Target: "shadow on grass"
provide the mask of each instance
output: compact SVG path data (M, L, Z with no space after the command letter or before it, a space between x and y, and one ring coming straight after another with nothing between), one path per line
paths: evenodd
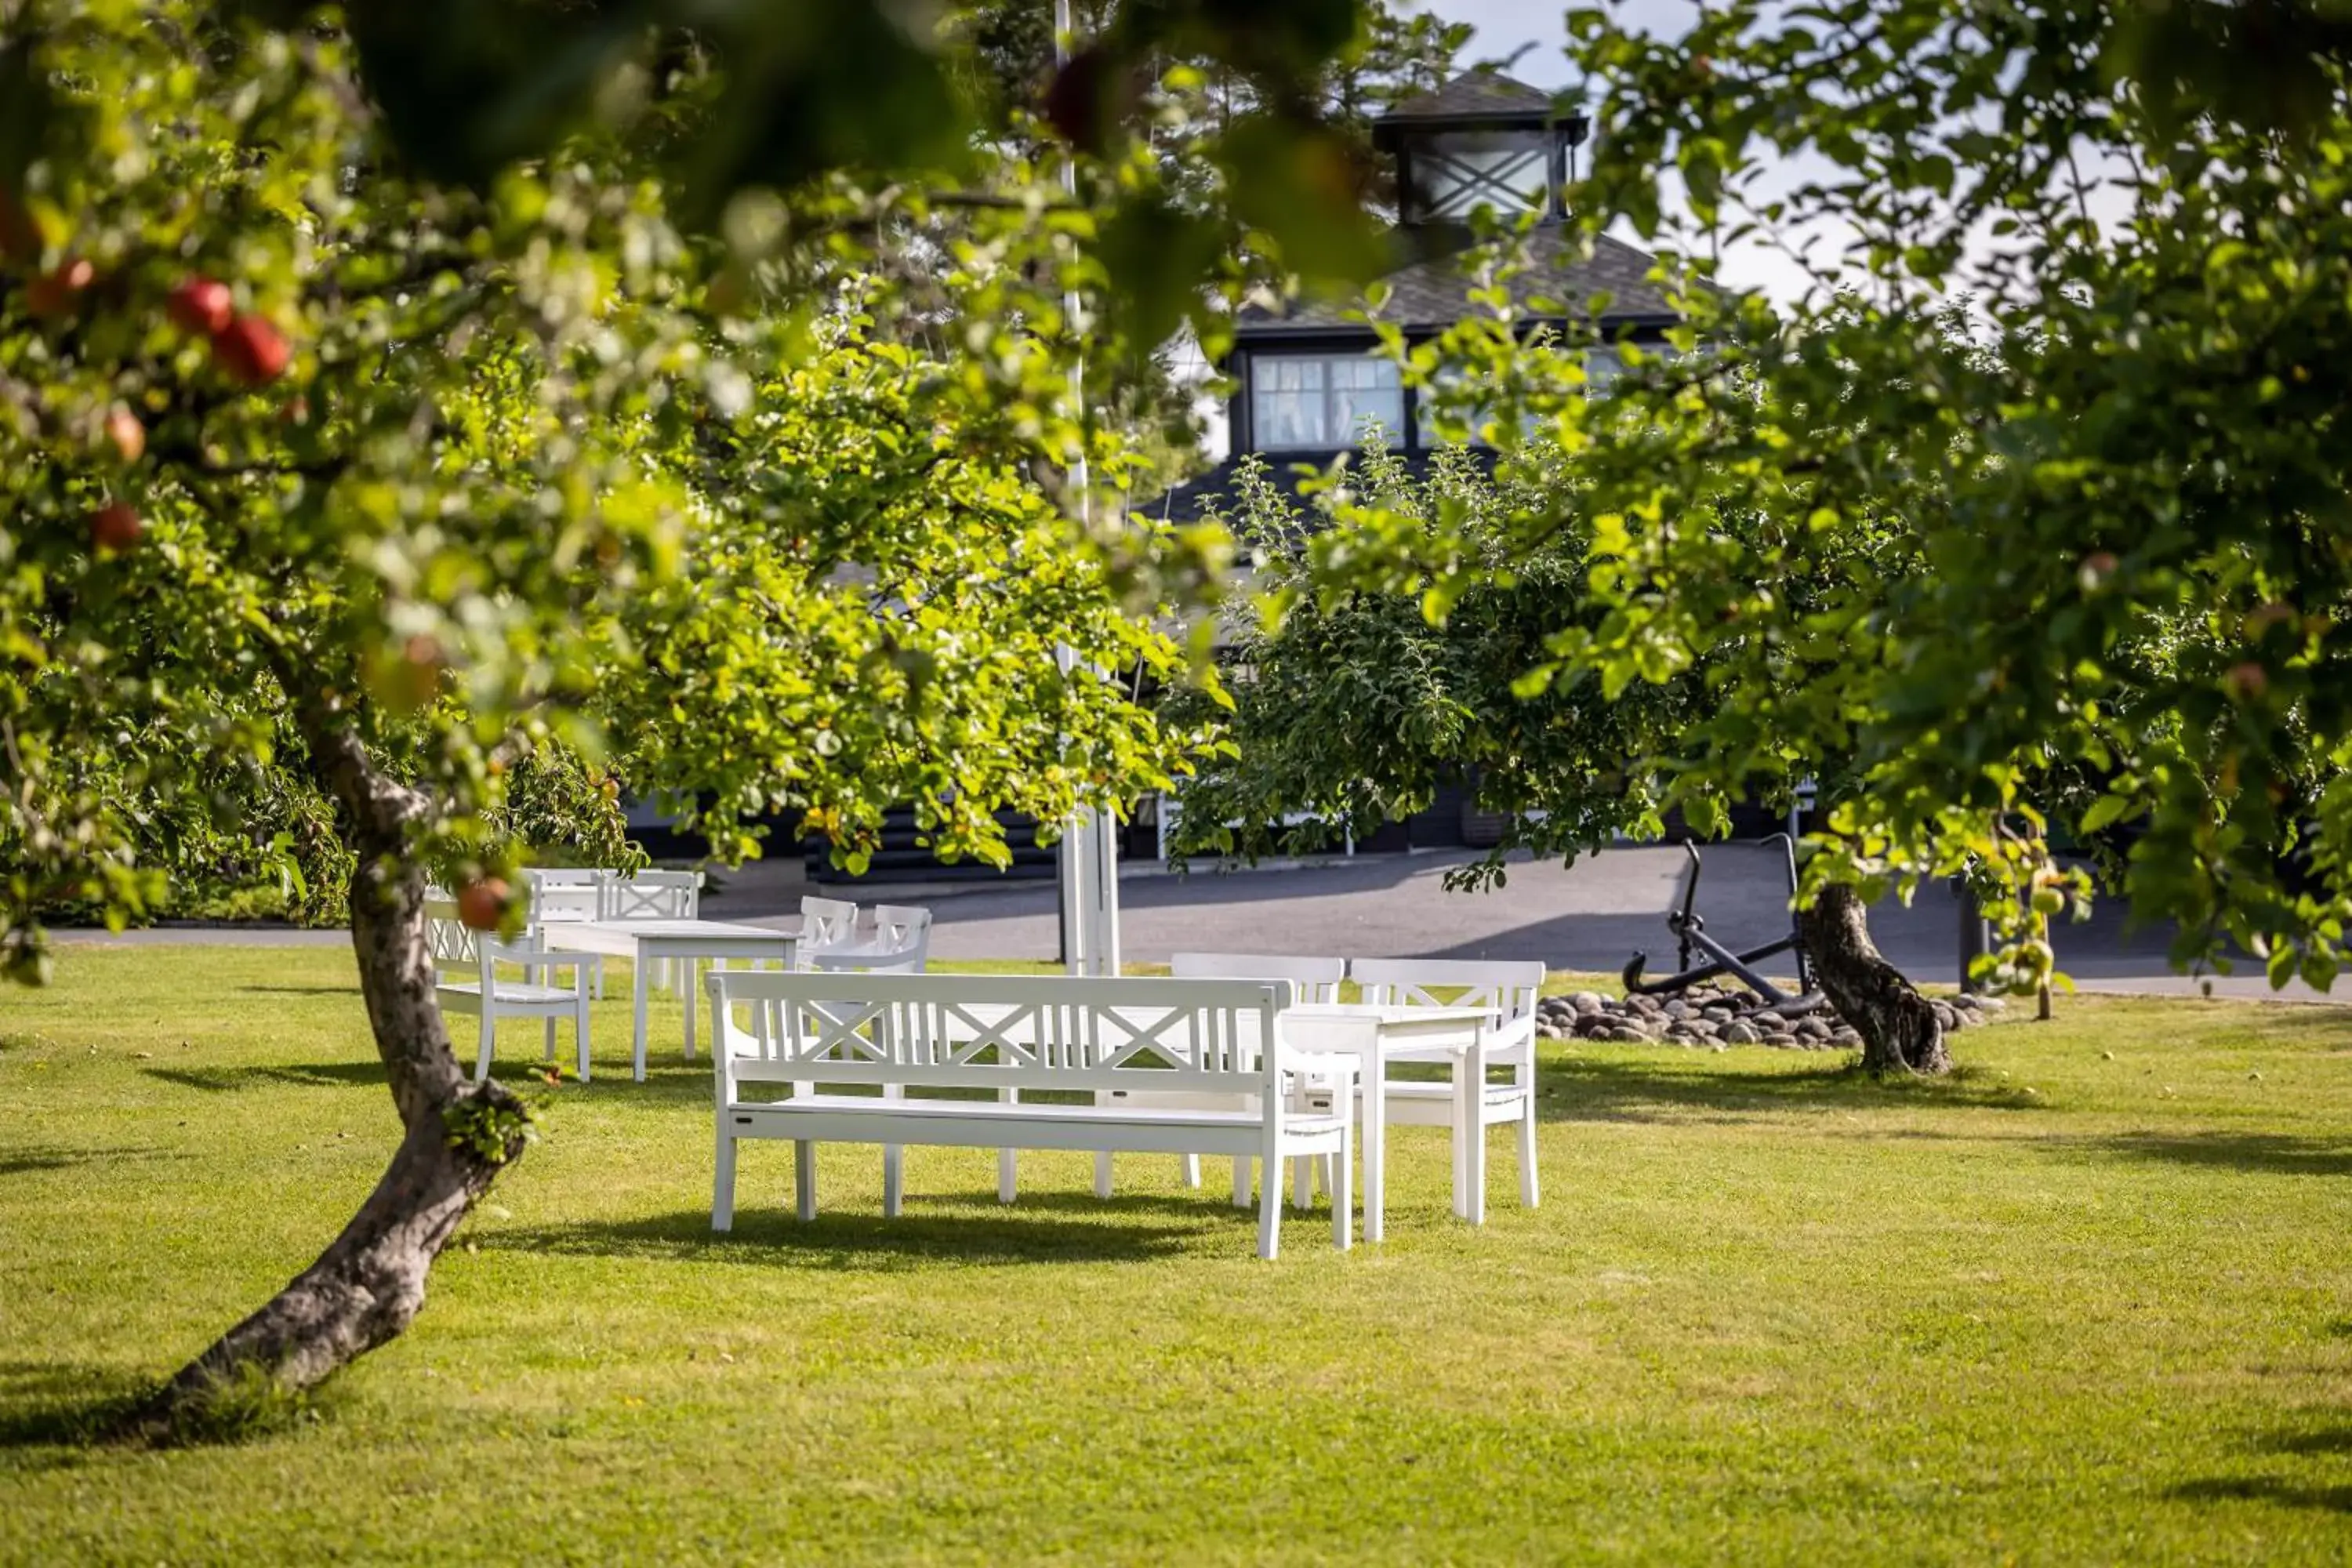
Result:
M356 983L339 984L268 984L241 985L236 988L240 994L305 995L344 995L357 997L362 994Z
M50 1468L75 1464L88 1450L117 1444L126 1423L152 1388L115 1369L79 1364L12 1360L0 1362L0 1450L55 1450L45 1461ZM27 1460L11 1459L12 1466L23 1468Z
M803 1225L786 1212L739 1206L731 1234L712 1233L708 1211L685 1212L644 1219L501 1228L472 1237L482 1250L811 1269L911 1268L941 1263L989 1265L1082 1261L1143 1261L1183 1253L1189 1237L1230 1225L1239 1234L1254 1226L1254 1216L1201 1203L1181 1205L1162 1197L1083 1201L1089 1222L1008 1212L928 1215L919 1211L932 1199L909 1198L909 1211L893 1220L872 1215L825 1215ZM1183 1226L1121 1222L1119 1215L1140 1216L1179 1208L1195 1223ZM1081 1206L1067 1194L1041 1194L1022 1203L1032 1210L1063 1211Z
M184 1159L188 1157L177 1152L145 1146L80 1148L54 1145L41 1145L0 1155L0 1176L72 1168L106 1162ZM0 1375L5 1375L5 1364L0 1364Z
M2203 1132L2177 1134L2128 1134L2069 1142L2069 1148L2084 1148L2112 1156L2210 1169L2225 1169L2246 1173L2330 1176L2352 1175L2352 1146L2277 1134Z
M271 1085L323 1086L381 1085L384 1080L384 1068L379 1060L345 1062L192 1068L146 1068L140 1069L146 1076L184 1087L209 1092L234 1092Z
M2315 1485L2275 1478L2217 1478L2188 1482L2171 1489L2168 1497L2186 1501L2253 1500L2273 1502L2285 1506L2352 1513L2352 1485Z
M2046 1110L2047 1102L1964 1069L1943 1079L1881 1079L1864 1072L1855 1059L1842 1054L1825 1062L1792 1069L1757 1071L1725 1066L1709 1052L1670 1063L1579 1055L1547 1064L1538 1078L1538 1115L1549 1121L1653 1121L1678 1112L1710 1112L1726 1117L1816 1108L1969 1107L2014 1110Z

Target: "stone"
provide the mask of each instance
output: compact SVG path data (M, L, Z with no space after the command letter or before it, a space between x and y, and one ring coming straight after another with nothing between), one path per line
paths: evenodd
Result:
M1639 1029L1629 1025L1620 1024L1609 1029L1606 1038L1618 1043L1642 1043L1648 1037Z
M1570 1007L1579 1016L1589 1016L1601 1012L1604 1007L1604 999L1597 994L1587 991L1580 991L1567 998Z
M1783 1048L1794 1048L1800 1044L1799 1037L1793 1034L1783 1032L1774 1032L1765 1036L1763 1043L1769 1046Z
M1751 1045L1758 1043L1763 1037L1753 1025L1745 1021L1734 1021L1723 1026L1719 1037L1724 1042L1732 1044Z
M1782 1030L1788 1027L1788 1020L1780 1013L1767 1009L1759 1009L1751 1015L1750 1020L1759 1027L1768 1032Z
M1606 1038L1616 1026L1616 1021L1605 1014L1597 1013L1579 1015L1571 1029L1574 1036L1582 1038Z

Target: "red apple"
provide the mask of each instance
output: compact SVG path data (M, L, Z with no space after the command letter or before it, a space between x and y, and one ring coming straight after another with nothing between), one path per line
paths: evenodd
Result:
M511 890L502 879L488 878L469 883L459 890L457 900L460 921L476 931L492 931L498 929L509 900Z
M181 282L167 298L166 308L169 317L184 331L193 334L216 334L226 329L234 318L234 301L227 286L213 279L194 275Z
M146 435L143 425L129 409L117 405L106 417L103 426L105 437L114 447L123 463L136 463L144 452Z
M212 336L215 363L233 380L247 385L260 385L276 379L285 370L291 353L284 338L269 321L251 313L236 317Z
M2259 662L2249 660L2235 665L2226 673L2225 681L2236 697L2249 700L2261 697L2267 689L2269 679L2265 668Z
M135 510L127 503L117 500L90 514L89 527L93 544L103 552L125 552L136 545L143 531L143 522Z
M74 258L27 285L26 307L37 317L59 317L79 307L81 295L96 279L94 265L85 258Z

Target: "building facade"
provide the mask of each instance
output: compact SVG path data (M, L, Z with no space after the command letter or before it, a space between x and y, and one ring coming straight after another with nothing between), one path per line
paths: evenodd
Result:
M1650 277L1654 257L1605 236L1584 254L1568 238L1563 196L1590 130L1586 117L1559 108L1551 95L1498 74L1475 72L1393 108L1375 123L1375 142L1394 173L1395 222L1390 237L1398 264L1379 280L1379 305L1363 300L1303 302L1284 310L1248 309L1235 324L1234 350L1220 368L1230 384L1228 455L1207 473L1171 490L1150 510L1184 521L1223 510L1239 464L1256 454L1279 479L1307 466L1320 469L1377 432L1413 468L1435 447L1423 391L1405 385L1397 365L1379 351L1374 322L1394 325L1410 343L1433 339L1475 310L1464 256L1475 244L1474 216L1482 207L1507 220L1536 215L1526 268L1508 281L1516 303L1540 311L1546 300L1577 310L1601 297L1593 320L1602 340L1657 342L1678 318ZM1597 349L1587 364L1589 374L1604 383L1616 363L1612 350ZM1536 313L1528 330L1564 318Z

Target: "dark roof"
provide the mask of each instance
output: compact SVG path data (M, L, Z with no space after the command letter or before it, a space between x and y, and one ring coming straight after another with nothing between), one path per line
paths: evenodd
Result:
M1537 229L1528 240L1528 267L1508 281L1514 301L1524 305L1538 298L1560 302L1569 313L1580 313L1592 295L1605 291L1611 296L1600 316L1601 322L1672 321L1677 314L1648 275L1656 261L1651 255L1605 235L1594 239L1590 256L1577 254L1565 228L1548 226ZM1473 285L1462 269L1462 253L1454 252L1418 259L1384 277L1390 296L1371 318L1410 329L1444 329L1471 311L1467 297ZM1236 327L1244 336L1291 329L1328 329L1355 326L1351 313L1363 307L1361 300L1303 300L1280 313L1255 306L1243 310Z
M1249 454L1236 453L1203 473L1136 510L1150 519L1195 520L1211 511L1228 516L1236 505L1236 477L1241 459ZM1297 498L1299 487L1309 476L1326 471L1339 454L1336 451L1263 454L1268 479ZM1427 479L1434 453L1424 447L1396 452L1411 479L1417 483ZM1485 448L1474 448L1473 456L1491 467L1497 455Z
M1467 119L1541 117L1549 114L1555 104L1554 95L1494 71L1474 70L1456 77L1434 89L1396 103L1381 117L1384 121L1455 121Z

